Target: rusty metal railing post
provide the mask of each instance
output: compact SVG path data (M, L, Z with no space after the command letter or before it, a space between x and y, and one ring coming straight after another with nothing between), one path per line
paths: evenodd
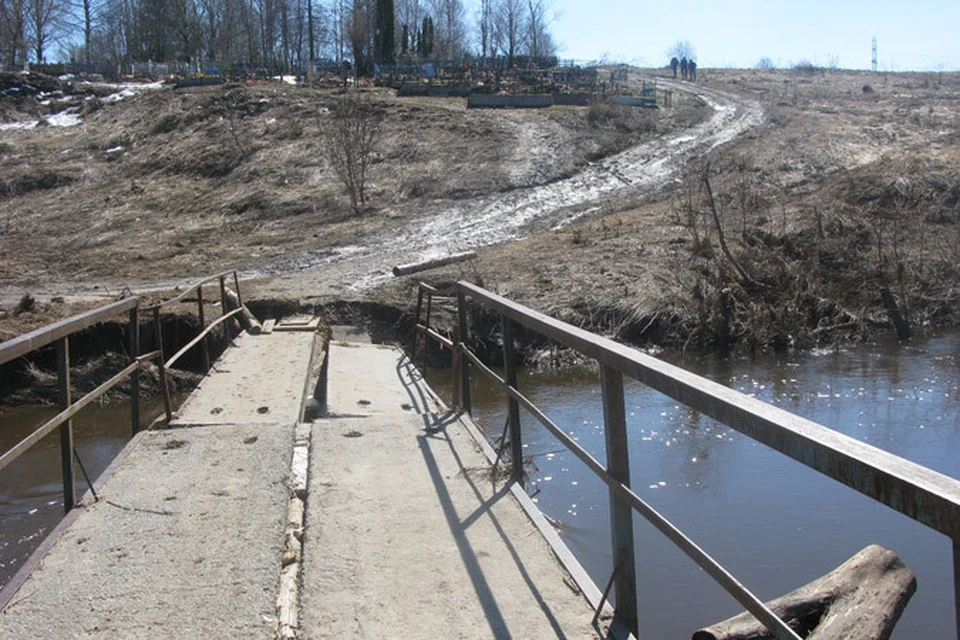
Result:
M241 291L239 283L238 274L236 270L233 271L233 276L238 302L238 307L242 307L244 305Z
M418 291L416 308L415 313L415 321L412 347L411 352L411 361L414 361L417 353L417 344L420 337L420 330L419 330L424 291L422 286L418 286ZM426 336L424 336L424 341L430 339Z
M460 341L459 326L453 328L452 370L452 406L458 408L462 408L461 368L461 364L463 357Z
M428 364L429 347L430 341L426 335L423 341L422 363L421 370L425 375ZM426 301L426 314L424 324L425 327L429 328L431 319L432 307L432 292L427 292Z
M140 367L131 372L130 385L131 411L131 423L132 433L135 434L141 430L140 407ZM139 305L130 310L129 315L129 326L128 347L131 360L134 361L140 356L140 338L139 315Z
M200 331L203 332L206 328L203 292L203 287L201 285L197 287L198 311L200 326ZM201 343L201 351L203 364L205 373L209 372L210 366L208 340L205 335Z
M73 419L69 419L59 426L64 503L64 513L68 512L73 509L76 503L74 472L73 441ZM57 342L58 354L58 371L59 405L61 411L68 409L71 404L71 393L69 343L69 337L64 337Z
M466 357L462 357L460 365L461 405L463 410L469 414L472 414L472 408L470 388L470 378L469 361ZM466 348L468 333L467 322L466 297L462 290L458 290L457 298L458 300L458 322L459 344Z
M609 493L612 541L616 591L616 604L614 624L622 624L639 638L638 625L637 594L632 513L631 505L611 489ZM624 400L623 376L621 372L606 365L601 366L601 376L607 464L608 473L626 486L630 487L630 471Z
M523 486L523 460L520 415L518 402L512 395L508 395L508 418L511 448L512 467L511 472L513 480ZM517 389L517 375L513 333L513 322L505 316L501 315L505 380L510 387Z
M228 312L228 308L226 290L226 283L225 278L222 274L219 279L221 298L221 311L224 315ZM224 329L226 337L228 343L233 340L232 321L228 319L224 324Z
M156 305L153 309L154 313L154 324L155 346L159 353L158 366L161 387L166 415L168 424L172 421L172 408L165 363L160 307Z

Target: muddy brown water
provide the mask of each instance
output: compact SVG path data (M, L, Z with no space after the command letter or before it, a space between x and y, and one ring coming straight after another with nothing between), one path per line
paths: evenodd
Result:
M58 430L54 430L0 473L0 585L5 585L23 563L63 516L63 494ZM88 474L94 482L131 438L131 412L129 404L102 407L95 405L85 408L74 419L75 448ZM0 407L0 452L5 452L58 412L52 406ZM141 419L144 426L163 411L159 400L141 401ZM78 466L76 470L77 497L89 488Z
M897 552L918 577L918 588L893 636L902 639L955 637L951 544L949 539L730 429L634 382L626 390L632 486L765 601L827 573L866 545L876 542ZM960 474L960 331L904 346L893 343L795 356L738 359L663 357L709 378L955 478ZM530 459L528 489L543 511L560 525L562 537L602 588L611 572L610 537L606 487L533 418L522 415L523 449ZM743 609L690 560L639 516L634 516L641 638L689 638L696 629L736 614ZM523 392L599 460L605 460L599 375L590 369L554 373L522 372L518 383ZM474 416L499 437L506 417L501 391L475 377L473 387ZM449 371L432 370L429 377L433 386L449 397Z

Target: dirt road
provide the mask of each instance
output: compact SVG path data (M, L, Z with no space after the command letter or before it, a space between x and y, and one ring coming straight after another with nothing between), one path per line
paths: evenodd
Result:
M669 136L655 139L589 165L586 169L567 179L464 201L453 207L412 220L401 231L392 230L364 239L365 244L289 256L266 269L245 272L244 277L250 279L268 278L270 290L280 296L301 296L308 292L317 296L340 295L357 296L391 279L391 266L436 258L457 252L521 239L548 229L559 228L602 210L606 203L649 195L673 181L688 161L734 139L762 122L763 111L759 103L724 92L690 84L658 81L669 89L693 93L713 109L713 115L703 123Z

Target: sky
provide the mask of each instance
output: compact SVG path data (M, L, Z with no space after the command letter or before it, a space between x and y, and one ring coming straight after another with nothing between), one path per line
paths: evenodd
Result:
M563 59L586 61L602 59L651 67L667 64L667 50L677 41L689 41L696 51L697 66L751 68L766 56L778 67L789 67L802 61L848 69L870 69L872 38L877 38L878 71L960 70L960 0L798 0L791 2L772 0L550 0L556 16L551 29Z

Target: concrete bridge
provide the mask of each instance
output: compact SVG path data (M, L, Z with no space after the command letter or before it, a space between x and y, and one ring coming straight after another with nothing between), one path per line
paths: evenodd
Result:
M309 330L242 335L183 406L167 429L140 432L130 443L97 489L98 501L89 498L72 512L25 569L4 590L0 637L275 638L498 638L597 637L605 634L583 594L505 484L490 475L489 464L463 417L440 404L406 357L395 348L371 344L363 333L338 330L329 348L327 411L311 423L300 422L304 392L310 393L311 354L318 334Z
M137 404L133 403L134 438L76 509L70 417L128 375L134 399L143 361L158 358L160 377L189 349L200 348L208 366L207 335L215 325L244 319L249 313L222 273L194 286L203 331L174 355L165 359L159 307L189 294L153 307L156 351L139 356L139 301L133 297L0 344L0 364L57 341L62 412L0 457L0 470L54 429L60 429L66 518L0 594L0 637L261 637L265 638L384 637L546 638L627 637L638 633L633 516L643 516L749 612L694 635L735 640L768 629L776 638L797 640L796 622L781 607L813 583L766 605L684 533L631 489L623 378L630 377L952 538L956 601L960 602L960 482L622 345L561 322L463 281L443 292L421 284L417 306L417 335L453 352L453 410L436 398L408 357L395 348L372 344L362 331L339 327L328 340L310 320L291 320L238 336L176 415L167 403L167 429L139 431ZM522 407L609 488L612 572L602 594L523 490ZM588 452L517 389L513 335L521 326L598 362L605 438L605 464ZM808 598L822 627L847 630L828 637L886 638L912 592L912 572L883 570L876 583L852 579L845 606L822 611L823 598ZM119 373L75 403L70 396L68 336L113 314L129 312L130 363ZM485 375L505 392L508 416L501 453L494 452L469 418L471 375ZM504 366L502 377L474 354L469 337L469 304L500 316ZM205 323L203 285L220 280L219 319ZM431 326L431 311L443 307L455 326L452 336ZM502 454L508 468L490 464ZM615 611L606 599L616 593Z

